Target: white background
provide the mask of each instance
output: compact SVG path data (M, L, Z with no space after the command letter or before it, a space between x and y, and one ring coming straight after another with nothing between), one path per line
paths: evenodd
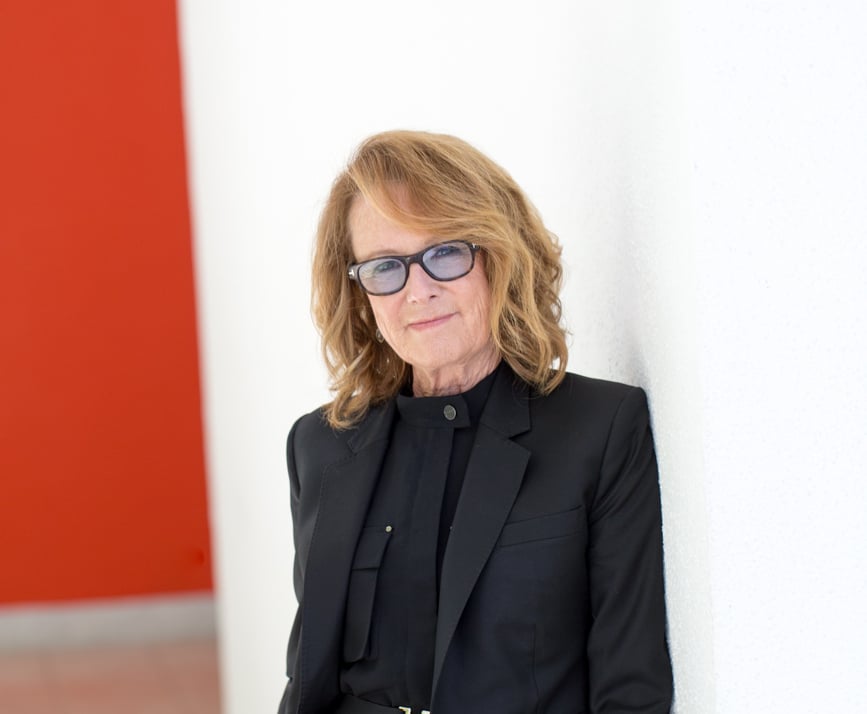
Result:
M453 133L475 144L514 174L562 241L567 272L564 304L571 340L570 370L644 385L650 395L661 469L670 632L679 714L867 712L867 318L867 42L867 12L862 2L600 2L390 1L297 3L273 0L181 0L180 13L194 212L210 482L225 707L228 714L275 711L282 689L284 648L295 606L290 584L292 547L283 448L291 421L328 398L309 308L310 238L331 181L362 137L385 128L414 128Z

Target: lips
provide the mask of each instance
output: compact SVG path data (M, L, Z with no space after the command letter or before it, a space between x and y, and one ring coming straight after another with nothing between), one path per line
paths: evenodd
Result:
M447 322L454 314L454 313L444 315L420 319L409 323L408 328L416 330L422 330L434 328Z

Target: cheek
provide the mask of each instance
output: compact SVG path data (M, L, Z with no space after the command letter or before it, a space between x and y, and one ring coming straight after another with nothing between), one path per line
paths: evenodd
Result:
M491 312L491 303L489 289L485 281L474 294L471 308L476 328L479 330L480 334L489 335L491 330L490 318Z
M376 323L382 333L386 335L390 334L392 330L392 325L395 324L395 320L392 316L395 311L391 304L390 296L384 297L369 297L368 301Z
M477 336L477 343L484 345L493 342L493 338L491 330L490 319L490 312L487 305L479 307L474 330Z

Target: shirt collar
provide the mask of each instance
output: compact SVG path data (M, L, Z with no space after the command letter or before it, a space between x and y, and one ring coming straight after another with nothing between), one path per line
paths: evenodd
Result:
M415 397L402 393L397 396L397 407L401 419L413 425L423 427L465 428L478 422L490 392L495 376L501 367L499 367L470 389L460 394L443 396Z

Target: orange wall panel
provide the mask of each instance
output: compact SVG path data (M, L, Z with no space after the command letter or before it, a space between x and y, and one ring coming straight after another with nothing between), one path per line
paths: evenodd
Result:
M35 3L4 3L0 19L0 365L0 603L50 601L210 589L212 584L201 422L194 291L174 1L54 0Z

